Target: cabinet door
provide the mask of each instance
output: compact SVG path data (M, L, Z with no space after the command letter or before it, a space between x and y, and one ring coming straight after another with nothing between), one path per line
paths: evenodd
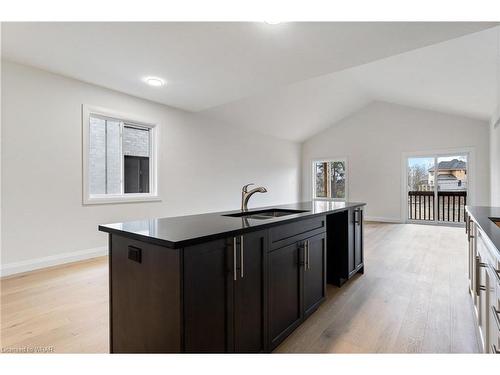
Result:
M301 321L301 308L302 304L301 293L301 267L302 255L298 243L294 243L272 251L268 254L269 302L269 341L271 350L279 344Z
M305 240L305 251L304 274L303 278L304 282L303 288L304 306L304 315L307 316L315 310L326 296L326 236L324 233Z
M363 262L363 209L357 209L353 211L354 219L354 265L355 271L359 269Z
M266 313L264 304L266 295L265 264L265 258L267 254L267 231L259 231L240 236L236 238L237 253L237 269L234 292L234 350L239 353L243 352L250 353L261 352L265 350L265 337L267 319L265 319Z
M486 352L488 351L488 331L489 309L488 297L489 277L487 270L487 266L485 262L484 251L485 253L484 243L478 231L478 240L477 244L478 248L477 265L477 273L478 277L477 281L478 301L478 317L479 327L481 334L483 350Z
M500 354L500 281L498 277L496 277L497 281L496 290L496 298L494 303L496 311L495 324L497 329L496 336L494 335L491 343L490 344L490 349L493 354ZM500 268L500 261L497 261L497 265L494 269L499 270Z
M467 261L468 269L469 291L473 293L473 287L474 271L473 273L474 267L474 259L475 255L473 249L474 247L473 242L474 240L472 232L473 223L468 215L466 225L467 229L468 249L468 263Z
M347 248L347 273L346 277L349 278L354 274L356 266L355 263L355 258L354 254L355 250L355 238L356 234L355 229L356 225L355 222L355 218L356 214L354 209L350 209L348 212L348 241Z
M500 334L500 302L497 291L498 287L494 267L492 264L487 270L489 277L488 295L489 307L488 315L489 317L488 328L489 352L494 354L498 354L497 351L500 353L500 347L498 341Z
M232 269L233 259L233 253L230 241L222 239L184 248L184 344L186 352L225 352L231 350L232 342L233 275Z
M181 351L181 297L180 258L179 251L137 241L113 234L110 238L110 332L110 352L115 353L165 353Z

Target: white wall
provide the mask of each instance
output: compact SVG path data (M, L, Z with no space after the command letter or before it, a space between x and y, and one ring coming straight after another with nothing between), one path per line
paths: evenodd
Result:
M491 169L491 205L500 207L500 125L495 126L492 122L490 130L490 147Z
M249 206L258 206L294 202L299 199L300 171L300 145L220 124L209 123L199 116L36 69L4 61L2 65L2 198L2 271L6 274L104 253L107 239L105 234L97 231L97 224L145 218L173 216L239 208L241 185L252 182L268 187L268 194L255 194ZM162 202L82 206L82 104L99 106L157 121L160 125L159 168L159 192Z
M302 188L303 200L311 198L311 161L318 158L348 157L348 182L349 200L367 202L366 218L393 221L401 221L402 161L403 153L470 147L475 148L475 204L488 204L490 195L489 188L489 156L488 123L481 121L382 102L373 102L355 114L338 122L327 130L311 138L302 144Z
M491 206L500 206L500 28L497 31L497 43L496 47L497 59L497 68L496 77L497 87L496 98L497 106L491 120L490 127L490 149L491 171Z

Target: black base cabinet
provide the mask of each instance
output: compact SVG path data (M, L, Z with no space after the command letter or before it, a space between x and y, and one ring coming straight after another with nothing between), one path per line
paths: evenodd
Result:
M335 240L328 242L328 251L327 280L329 284L340 286L356 274L364 272L363 242L363 208L355 208L339 213L327 216L327 237Z
M114 353L148 352L153 353L185 352L200 353L247 353L270 352L319 307L326 297L326 282L348 279L353 273L362 271L363 264L362 241L362 210L347 210L326 216L317 216L231 237L219 239L179 249L166 248L116 234L110 234L110 350ZM347 249L349 254L342 254Z
M315 311L326 297L326 236L324 232L312 237L292 243L286 246L276 249L269 253L269 325L270 329L269 346L271 350L278 345L306 318Z
M269 340L270 348L274 348L300 324L302 317L301 305L302 301L301 295L302 289L302 256L301 249L297 242L292 244L279 248L269 253Z
M318 308L320 304L326 297L326 233L322 233L322 234L306 239L305 246L305 256L306 256L303 267L303 316L307 317Z
M263 352L267 349L265 339L267 329L265 316L266 310L264 304L266 297L265 279L267 243L267 231L258 231L235 237L201 244L184 248L184 352Z

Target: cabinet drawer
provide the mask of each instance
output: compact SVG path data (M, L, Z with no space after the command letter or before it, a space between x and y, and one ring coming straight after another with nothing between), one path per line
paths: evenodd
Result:
M270 251L287 245L294 242L326 231L326 217L323 216L302 220L282 225L270 228L269 233Z

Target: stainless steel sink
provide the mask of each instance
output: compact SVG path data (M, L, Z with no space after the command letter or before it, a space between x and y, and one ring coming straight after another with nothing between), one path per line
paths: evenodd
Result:
M309 211L304 210L280 209L266 209L268 210L238 212L238 213L223 215L229 217L239 217L255 219L262 220L279 217L300 213L307 212Z

